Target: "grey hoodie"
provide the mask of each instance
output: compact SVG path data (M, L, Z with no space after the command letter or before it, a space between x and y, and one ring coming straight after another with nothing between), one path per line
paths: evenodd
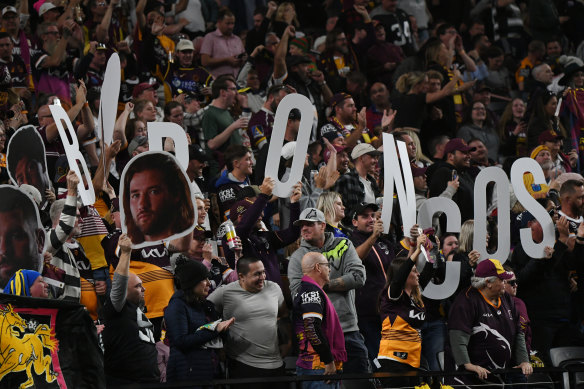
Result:
M318 252L323 254L328 260L330 264L330 280L342 277L347 290L343 292L326 292L333 304L338 315L343 332L358 331L357 316L355 304L355 289L363 286L365 282L366 276L365 268L350 240L339 237L334 237L332 233L325 233L325 241L322 248L315 247L303 240L299 248L289 257L288 276L293 299L299 287L303 275L301 265L302 257L309 252ZM373 300L370 304L377 304Z

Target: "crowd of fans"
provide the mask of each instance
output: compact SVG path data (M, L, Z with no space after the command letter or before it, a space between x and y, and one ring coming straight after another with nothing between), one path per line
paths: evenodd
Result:
M6 273L18 252L6 248L11 230L1 227L0 285L9 293L82 302L94 320L103 342L105 374L110 385L140 382L193 382L225 376L240 378L285 375L283 357L298 355L297 374L369 373L374 371L467 370L477 374L452 378L452 383L525 382L535 366L549 365L551 347L583 344L584 198L584 113L584 4L560 0L338 0L316 1L184 0L161 2L157 0L20 0L1 9L0 56L0 183L19 186L34 199L48 238L33 248L38 231L32 228L28 248L44 258L43 268ZM135 249L121 228L118 199L123 168L137 155L149 151L148 124L161 121L175 123L186 131L189 159L186 172L195 195L198 218L193 232L184 238ZM523 177L527 190L553 219L557 239L541 259L528 257L519 238L519 229L529 227L534 243L543 241L542 224L511 194L511 257L484 259L473 248L474 184L482 168L499 165L509 177L512 163L523 156L534 159L541 167L547 184L536 184L531 173ZM418 211L429 197L451 198L461 210L461 233L447 232L445 215L435 214L431 229L404 231L395 193L384 193L383 133L405 143L414 183ZM308 120L312 130L301 179L286 199L273 195L275 177L264 177L278 104L293 92L307 97L317 114L306 118L298 108L288 112L277 178L283 181L290 177L300 123ZM73 123L80 149L91 172L96 204L80 205L77 187L83 180L69 169L64 145L49 106L62 105ZM11 137L22 127L41 136L47 162L31 160L17 150L6 156ZM424 286L443 282L448 260L461 263L459 286L455 295L439 302L422 296ZM107 63L114 52L121 58L120 96L100 95ZM118 113L111 145L101 140L100 101L118 100ZM489 252L497 251L497 200L492 186L487 187ZM382 198L395 200L391 220L381 221ZM225 221L235 225L235 245L227 244ZM518 367L517 373L497 378L489 370ZM416 377L388 380L389 385L415 385ZM338 382L314 381L304 387L338 387ZM9 225L7 214L16 210L0 208L0 224ZM173 138L165 138L164 150L174 154ZM431 260L424 265L417 260L423 250ZM444 350L443 367L436 356ZM9 175L6 162L17 168Z

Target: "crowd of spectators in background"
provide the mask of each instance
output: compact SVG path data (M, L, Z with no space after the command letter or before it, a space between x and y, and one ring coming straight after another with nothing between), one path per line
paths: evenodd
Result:
M534 366L549 365L551 347L583 344L584 255L584 29L584 4L561 0L309 0L280 2L257 0L38 0L18 0L0 9L0 183L19 186L33 198L48 238L40 240L38 227L26 227L28 250L42 264L17 271L13 265L20 254L5 243L10 238L9 216L15 209L0 207L0 285L8 293L77 301L87 308L103 340L105 373L110 385L143 382L193 382L226 376L238 378L285 375L284 357L297 356L297 374L367 373L377 371L441 370L436 354L445 351L445 369L465 369L477 375L454 378L453 383L468 384L499 379L509 383L525 383ZM122 232L119 200L122 171L136 156L149 151L148 127L152 122L172 122L185 130L189 159L185 172L196 198L197 225L188 237L133 249L131 238ZM529 228L536 244L544 239L541 223L511 194L511 257L483 259L473 249L474 184L480 170L497 165L510 177L511 165L522 156L534 159L543 169L546 184L536 184L531 174L524 175L525 188L552 216L557 240L541 259L528 257L519 238L520 228ZM394 193L384 193L384 133L405 144L413 177L417 211L431 196L451 199L461 208L461 233L448 232L444 215L436 214L430 229L405 231ZM297 93L309 99L317 115L306 117L296 108L288 112L277 179L290 177L301 121L310 123L310 138L301 179L286 199L273 195L275 177L265 177L276 112L284 97ZM71 141L60 137L50 106L59 104L68 114L91 177L78 177L69 169L64 146ZM441 283L448 260L462 263L457 293L441 302L421 296L428 282ZM23 127L43 139L46 163L19 152L15 132ZM122 69L119 97L101 95L107 61L116 52ZM118 100L118 111L111 145L101 139L100 102ZM497 250L497 192L487 187L488 250ZM89 178L94 185L96 204L80 205L77 186ZM391 220L381 221L383 198L395 200ZM238 238L232 247L226 239L226 220L233 224ZM518 373L495 378L489 370L518 367ZM387 381L389 385L417 385L416 377ZM304 387L337 387L336 382L314 381ZM170 137L163 142L164 151L174 154L176 145ZM422 247L434 264L417 263Z

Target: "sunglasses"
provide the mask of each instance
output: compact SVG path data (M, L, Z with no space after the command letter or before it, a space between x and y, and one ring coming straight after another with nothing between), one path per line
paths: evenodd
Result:
M517 285L517 281L516 279L514 280L507 280L506 283L513 287L516 287Z

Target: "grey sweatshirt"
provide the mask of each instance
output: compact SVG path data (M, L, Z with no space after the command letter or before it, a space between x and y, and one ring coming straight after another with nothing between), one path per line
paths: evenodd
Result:
M289 257L288 275L292 297L295 295L300 285L303 274L301 266L302 257L308 252L320 252L327 258L330 264L330 280L342 277L347 290L342 292L327 292L330 299L333 304L338 315L343 332L358 331L357 316L355 304L355 289L363 286L366 279L366 275L365 268L354 247L350 240L343 238L335 238L332 233L325 233L325 241L322 248L314 247L302 239L300 247ZM372 301L371 304L376 304L376 301Z

